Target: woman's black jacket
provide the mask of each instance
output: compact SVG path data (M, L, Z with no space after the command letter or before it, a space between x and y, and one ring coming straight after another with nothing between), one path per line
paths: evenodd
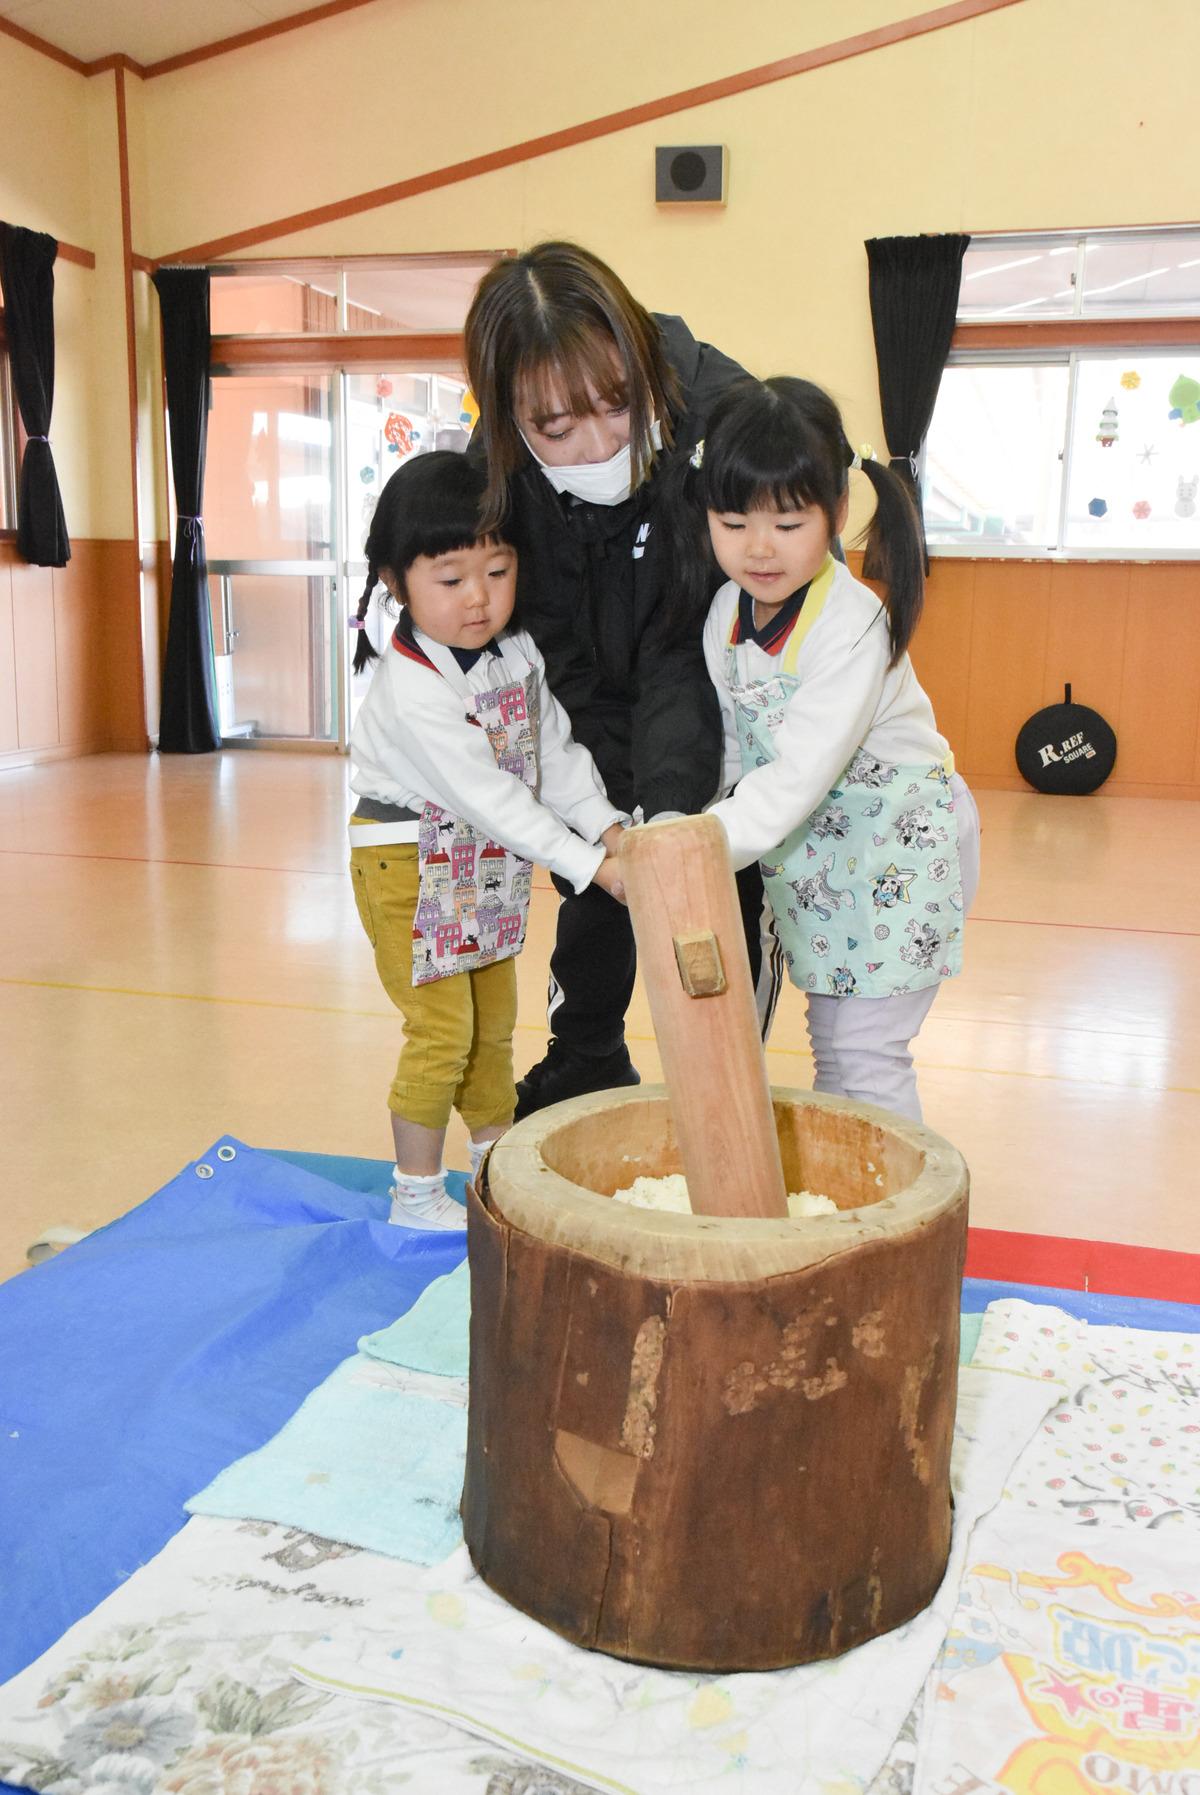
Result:
M664 474L703 437L707 416L718 395L745 373L734 361L695 339L680 318L657 316L682 392L682 409L673 420L674 448L659 456L653 476L625 502L609 507L583 503L555 492L531 456L510 480L511 520L520 560L516 622L530 631L545 660L549 687L570 716L574 735L591 750L612 801L627 811L640 804L647 820L662 811L697 812L713 799L719 782L722 742L718 704L702 656L701 619L683 638L668 635L663 610L672 572L659 514Z

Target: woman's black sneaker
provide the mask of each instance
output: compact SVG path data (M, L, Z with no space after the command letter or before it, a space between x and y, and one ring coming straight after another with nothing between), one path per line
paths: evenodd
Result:
M598 1057L583 1054L568 1048L552 1037L546 1056L531 1068L516 1085L518 1099L514 1119L518 1121L541 1109L562 1101L596 1091L640 1084L640 1075L631 1063L627 1048L623 1046L615 1053Z

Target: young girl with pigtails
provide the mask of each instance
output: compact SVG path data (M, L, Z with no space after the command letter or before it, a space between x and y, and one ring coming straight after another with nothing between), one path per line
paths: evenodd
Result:
M547 687L543 658L525 631L510 627L516 593L517 557L508 525L484 520L485 474L459 452L436 451L412 459L393 474L380 496L366 544L369 572L363 619L377 578L390 594L393 627L351 733L351 872L357 908L385 991L403 1015L405 1041L388 1098L396 1158L390 1221L425 1230L464 1228L466 1212L447 1194L442 1154L450 1113L457 1108L468 1128L473 1176L489 1146L512 1122L516 1100L512 1040L516 1017L515 956L524 944L533 862L546 866L577 893L594 885L619 901L624 896L613 853L629 817L610 802L589 751L573 739L567 717ZM363 631L362 665L376 653Z
M924 548L916 512L902 483L866 449L851 450L836 404L822 390L798 378L742 382L721 397L680 481L675 527L684 605L702 609L714 587L714 562L727 581L712 600L703 634L706 661L721 703L726 744L724 796L711 807L728 834L735 869L759 861L793 983L806 992L816 1089L868 1101L921 1120L910 1047L943 980L961 970L963 926L978 880L978 815L907 654L923 600ZM861 468L875 492L868 547L887 591L884 603L830 553L848 518L848 474Z

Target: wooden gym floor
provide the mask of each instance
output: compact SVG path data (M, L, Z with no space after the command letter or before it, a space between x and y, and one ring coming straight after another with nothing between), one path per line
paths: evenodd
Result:
M0 775L0 1056L0 1278L21 1270L27 1246L47 1224L94 1228L137 1204L227 1131L254 1145L390 1158L385 1096L399 1042L399 1022L378 987L344 872L347 762L334 756L231 751L215 757L99 756ZM983 883L967 937L967 972L944 989L917 1046L927 1121L961 1147L972 1169L972 1223L985 1228L1096 1239L1200 1253L1200 805L1171 800L1063 799L983 791ZM539 873L528 945L519 963L518 1073L542 1054L543 992L556 897ZM785 989L768 1056L773 1083L806 1087L812 1075L799 992ZM659 1074L647 1007L639 992L630 1015L631 1050L646 1080ZM447 1158L465 1167L464 1135L455 1121Z

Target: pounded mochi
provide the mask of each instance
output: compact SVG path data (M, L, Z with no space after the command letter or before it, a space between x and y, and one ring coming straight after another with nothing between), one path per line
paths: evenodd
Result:
M614 1200L636 1207L676 1213L691 1213L686 1178L681 1173L658 1177L638 1176L631 1186L614 1192Z
M637 1177L629 1187L613 1192L613 1199L631 1206L675 1213L692 1214L686 1179L681 1173L658 1177ZM805 1218L838 1213L837 1205L827 1196L807 1191L788 1194L788 1211L791 1218Z

